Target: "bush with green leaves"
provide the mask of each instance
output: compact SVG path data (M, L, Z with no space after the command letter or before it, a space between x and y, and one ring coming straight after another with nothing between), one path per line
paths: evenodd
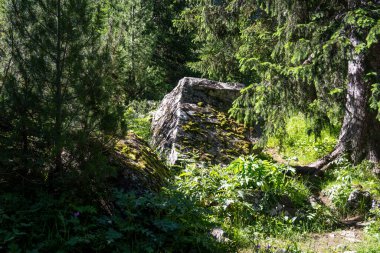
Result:
M233 245L227 244L221 244L214 240L210 233L211 229L217 226L209 217L212 213L204 207L195 203L186 196L174 189L164 189L159 193L150 192L137 194L131 192L125 193L119 190L104 194L104 189L99 189L91 195L72 188L72 195L67 194L53 193L40 189L28 193L16 191L0 194L0 251L9 252L188 252L192 250L196 252L230 252Z
M380 252L380 203L376 201L372 201L372 207L370 211L370 219L369 217L370 223L371 224L364 229L365 233L365 240L357 245L356 249L358 253L375 253Z
M326 208L319 204L311 205L309 201L311 194L305 183L295 175L294 170L290 167L259 159L254 156L236 159L229 167L223 168L218 166L208 167L203 167L190 164L176 177L175 184L178 190L195 201L210 209L214 214L212 218L228 231L232 239L240 243L252 244L254 240L259 240L260 235L279 236L285 236L297 232L314 231L329 228L334 224L335 220Z
M152 193L147 193L141 196L137 196L132 193L115 192L117 212L110 218L108 223L113 224L107 229L108 239L116 249L130 249L131 252L155 252L159 251L168 252L188 252L192 250L199 252L221 251L229 245L220 245L211 237L210 232L215 225L209 219L210 213L203 207L197 205L183 194L174 190L164 189L160 194Z
M368 191L373 199L380 199L380 179L374 175L372 170L374 165L368 161L364 161L357 165L352 165L346 157L342 157L335 162L332 167L325 176L327 180L324 183L322 187L322 193L326 195L331 200L334 207L338 214L343 217L355 214L366 214L368 210L361 205L357 210L350 210L347 206L347 201L351 192L355 190Z

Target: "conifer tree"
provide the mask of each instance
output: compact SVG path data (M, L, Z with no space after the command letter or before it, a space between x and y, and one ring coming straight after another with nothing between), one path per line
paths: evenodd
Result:
M6 138L13 151L17 151L13 160L28 171L32 168L47 168L49 172L49 179L71 166L85 167L100 155L104 144L118 132L121 116L121 103L124 99L112 72L114 64L110 50L112 46L109 37L108 17L109 3L101 0L97 1L81 0L76 1L64 0L28 1L8 0L4 2L5 22L3 46L5 44L6 58L10 59L10 66L2 81L3 95L0 102L4 110L2 112L11 126L11 132ZM13 167L20 166L13 163Z
M380 5L378 1L361 1L357 0L341 1L293 1L273 0L271 1L234 1L230 3L241 10L244 27L242 31L244 41L239 55L243 69L254 72L259 78L259 83L248 88L235 105L233 114L248 121L263 117L269 125L284 116L290 111L302 111L308 116L316 118L318 123L339 119L343 121L337 146L331 154L309 166L320 169L344 153L348 153L354 163L366 158L378 162L380 158L380 129L378 84L380 77L380 45L379 41L380 29Z
M179 31L175 26L175 21L179 18L181 13L186 7L185 1L177 0L153 0L153 20L154 24L153 27L157 35L156 43L154 48L153 59L155 65L162 67L164 79L164 87L167 93L168 92L177 85L178 81L185 76L193 76L195 73L187 66L187 62L196 61L194 51L195 47L192 41L192 34L188 31Z
M196 35L195 41L199 43L200 59L194 66L210 77L228 80L234 79L241 82L247 81L252 84L242 94L231 111L233 116L248 124L264 119L267 132L281 131L286 117L295 112L301 112L314 121L314 130L317 134L324 125L335 125L341 121L341 131L336 149L330 155L310 166L320 168L347 152L355 163L367 158L374 161L380 161L380 132L379 65L380 3L375 0L322 1L278 0L265 1L261 0L249 1L243 0L197 1L188 0L188 9L183 12L182 26L193 28ZM226 70L236 65L238 59L240 70L247 77L244 81L238 74L233 79L218 73L234 73Z
M175 20L176 26L181 30L188 30L193 36L192 42L196 45L195 50L196 59L189 61L189 65L193 71L200 72L202 76L216 80L223 81L246 81L244 76L239 70L239 63L236 54L240 46L239 12L232 8L230 8L229 1L221 0L216 1L204 0L200 1L192 0L187 0L186 7L179 18Z
M154 63L154 54L158 36L158 30L154 22L154 0L147 1L139 0L123 0L121 1L112 1L113 11L113 16L112 20L115 32L115 40L118 41L117 56L120 63L120 75L124 81L125 92L134 99L139 98L146 98L153 99L166 91L164 80L164 71L162 67Z

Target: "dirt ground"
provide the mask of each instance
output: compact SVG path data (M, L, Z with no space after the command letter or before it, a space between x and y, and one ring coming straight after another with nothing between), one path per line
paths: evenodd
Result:
M309 238L305 238L305 242L300 244L300 248L308 252L329 253L336 252L336 253L340 252L345 253L343 252L349 253L347 252L353 253L355 248L355 244L362 242L364 236L363 234L363 230L358 228L351 228L349 229L336 231L328 233L318 234L312 234Z

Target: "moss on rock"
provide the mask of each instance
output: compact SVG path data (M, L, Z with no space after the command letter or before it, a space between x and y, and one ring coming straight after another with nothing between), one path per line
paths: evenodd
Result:
M174 90L165 97L153 118L153 124L152 129L153 135L152 140L153 146L165 155L171 164L177 164L184 160L192 159L198 162L216 164L227 164L237 156L250 154L257 139L250 137L258 135L253 130L247 129L242 125L237 123L228 116L228 110L231 106L233 101L237 98L243 85L239 84L231 84L216 82L204 79L190 78L183 78Z
M129 132L125 139L118 141L112 154L111 164L119 168L117 178L116 178L118 186L126 190L145 191L157 191L165 182L169 175L168 169L165 165L149 146L145 141L132 132Z

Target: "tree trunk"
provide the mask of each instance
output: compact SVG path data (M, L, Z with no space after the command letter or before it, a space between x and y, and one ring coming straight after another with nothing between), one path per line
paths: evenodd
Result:
M55 92L55 130L54 128L55 134L55 169L57 172L61 172L63 168L62 159L62 149L63 151L62 142L62 83L61 79L62 68L61 63L62 43L61 38L62 40L61 27L61 1L59 0L57 2L57 29L56 60L55 65L56 69Z
M360 42L354 31L351 31L350 38L352 45L351 59L348 64L348 81L347 94L345 106L345 114L337 145L332 153L321 159L305 167L298 168L301 173L308 173L312 174L319 170L323 170L328 167L335 160L343 154L348 154L353 163L358 163L365 159L378 163L380 158L380 123L376 118L376 113L369 108L369 100L371 93L371 83L365 77L366 73L373 71L380 74L380 60L378 57L380 54L380 42L375 45L366 53L358 53L354 50Z
M379 66L376 66L376 61L372 61L371 58L375 55L380 55L379 46L377 45L366 55L353 52L353 57L349 64L348 70L349 80L347 91L346 111L338 143L336 149L339 154L343 152L349 154L351 159L354 163L358 163L364 159L368 159L374 162L379 162L380 154L379 144L380 140L379 136L380 126L380 122L376 119L376 115L369 107L369 99L371 95L371 83L365 79L365 75L371 70L375 70L378 71ZM359 40L354 35L350 39L354 49L359 44Z

